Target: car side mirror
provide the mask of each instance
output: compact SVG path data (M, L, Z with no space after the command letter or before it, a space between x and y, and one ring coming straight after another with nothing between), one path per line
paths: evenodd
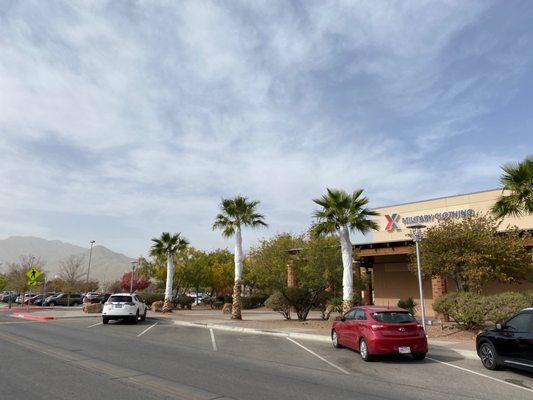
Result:
M346 319L343 315L340 319L340 321L344 322L345 320L346 322Z
M503 328L502 324L498 323L497 323L495 327L496 327L496 330L501 331L503 330Z

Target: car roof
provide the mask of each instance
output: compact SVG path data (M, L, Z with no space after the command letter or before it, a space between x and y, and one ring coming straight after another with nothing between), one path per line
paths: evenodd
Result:
M134 294L131 293L115 293L110 296L130 296Z
M366 310L370 312L407 312L409 311L402 308L396 307L377 306L371 305L364 305L362 306L353 307Z

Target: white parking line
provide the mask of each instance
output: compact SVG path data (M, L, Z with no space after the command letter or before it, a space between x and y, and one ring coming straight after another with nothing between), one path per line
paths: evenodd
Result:
M214 352L215 351L217 351L217 347L214 334L213 329L209 329L210 331L211 340Z
M494 381L496 381L500 383L506 384L515 388L521 389L533 393L533 389L532 389L518 385L484 374L475 371L462 367L446 362L435 359L434 358L426 357L427 359L458 369L467 372L490 379Z
M335 368L346 374L350 375L350 372L347 371L333 363L324 358L306 347L292 339L288 337L287 338L287 339L305 350L311 354Z
M139 337L141 336L151 329L159 323L157 322L147 328L143 331L136 336Z
M102 325L102 322L97 322L99 323L96 323L87 327L87 328L91 328L99 325Z

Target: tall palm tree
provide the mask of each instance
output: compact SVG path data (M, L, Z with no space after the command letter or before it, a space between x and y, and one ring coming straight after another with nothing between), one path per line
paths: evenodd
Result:
M529 156L523 161L517 164L512 164L501 167L504 172L500 179L502 190L508 194L503 193L493 207L492 212L499 218L510 215L513 216L519 216L533 213L533 157Z
M312 228L312 233L317 236L328 235L339 235L340 239L343 267L343 311L346 312L353 306L353 286L352 255L352 244L350 238L350 231L357 231L364 234L372 230L377 230L378 226L376 222L368 218L379 214L365 207L369 200L365 197L361 197L363 190L359 188L351 195L342 190L331 189L327 188L327 193L319 199L312 200L322 208L314 212L314 217L316 221Z
M185 249L189 244L187 240L181 237L181 233L171 234L168 232L163 232L160 238L153 238L152 241L154 243L151 248L150 255L157 258L162 259L166 258L167 264L165 295L163 308L163 312L169 312L172 308L173 279L174 271L174 257L176 253Z
M238 196L232 199L222 199L220 206L221 213L216 216L213 229L221 229L223 237L235 237L235 252L234 257L235 271L233 295L232 315L232 319L242 319L241 312L242 307L241 294L241 284L243 264L242 239L241 228L245 226L251 227L268 226L264 221L264 216L256 212L256 208L260 202L258 201L249 201L247 197Z

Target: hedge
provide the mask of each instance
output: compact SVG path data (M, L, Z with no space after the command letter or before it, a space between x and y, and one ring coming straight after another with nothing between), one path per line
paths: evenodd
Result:
M453 292L440 297L435 300L433 304L433 308L436 312L448 315L464 329L469 330L473 330L483 327L488 323L494 323L499 322L509 317L521 309L532 306L533 304L533 292L520 293L518 292L508 292L487 296L483 296L479 294L467 292Z
M251 295L253 296L246 297L242 297L242 308L245 309L252 309L262 307L265 303L269 296L267 295Z
M152 303L156 301L163 301L165 296L165 294L164 293L154 292L141 292L137 294L139 294L140 298L144 300L145 301L147 305L151 306Z

